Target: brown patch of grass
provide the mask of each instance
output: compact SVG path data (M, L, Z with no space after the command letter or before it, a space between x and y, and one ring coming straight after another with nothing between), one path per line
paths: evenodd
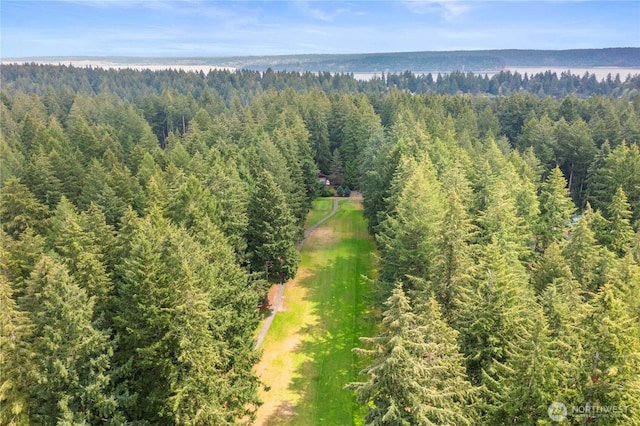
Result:
M356 203L357 203L357 210L363 210L363 197L360 193L356 194L351 193L353 194L348 199Z
M324 245L328 245L336 241L336 238L334 230L330 228L326 228L322 227L322 228L315 229L309 237L309 239L314 239L316 243Z

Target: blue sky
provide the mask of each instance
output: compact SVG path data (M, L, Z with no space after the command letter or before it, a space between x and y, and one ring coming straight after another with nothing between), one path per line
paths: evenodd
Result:
M0 55L5 58L12 57L84 55L96 56L195 56L385 52L402 51L500 49L560 49L640 46L640 1L584 1L578 0L512 1L439 1L431 0L409 1L223 1L201 0L165 1L143 0L108 0L20 1L0 0Z

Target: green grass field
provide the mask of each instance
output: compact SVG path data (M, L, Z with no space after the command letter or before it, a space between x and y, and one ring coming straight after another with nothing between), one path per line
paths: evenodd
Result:
M364 364L350 350L359 344L358 337L375 335L375 321L369 312L370 283L361 276L372 276L374 244L368 233L359 202L352 200L341 201L338 212L312 234L301 253L301 263L297 277L286 285L283 310L277 314L263 345L263 357L257 371L268 390L261 393L264 404L259 410L256 424L269 425L340 425L361 424L364 410L356 404L353 393L343 388L346 383L363 378L357 376ZM315 210L324 209L326 200L318 200L310 217L318 215Z
M333 198L319 198L313 201L312 208L307 217L305 224L305 229L307 229L316 223L331 212L333 205Z

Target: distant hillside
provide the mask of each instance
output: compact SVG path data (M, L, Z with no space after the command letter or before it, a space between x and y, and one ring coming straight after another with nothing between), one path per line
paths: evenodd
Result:
M445 72L459 70L478 72L489 72L511 67L529 67L580 68L607 67L640 68L640 48L628 48L584 49L554 51L550 50L493 50L471 51L373 53L360 54L322 55L245 56L221 57L61 57L5 58L3 62L54 62L65 63L81 61L95 61L117 65L143 66L148 65L195 65L262 70L270 69L302 72L306 71L353 72L399 72L410 70L415 72L428 71L441 71Z

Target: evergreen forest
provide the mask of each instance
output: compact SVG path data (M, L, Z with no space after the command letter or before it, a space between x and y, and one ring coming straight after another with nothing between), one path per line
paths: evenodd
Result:
M142 71L25 64L1 66L0 131L0 425L211 425L252 424L258 406L261 383L254 369L262 354L254 348L262 304L270 284L284 282L296 275L304 223L314 198L332 193L317 178L324 175L345 194L357 189L364 196L364 214L377 248L375 291L367 302L378 316L376 335L362 336L353 354L366 365L358 381L344 384L365 409L365 425L556 425L551 407L565 406L560 424L640 425L640 76L596 80L593 75L500 73L490 78L457 72L435 77L400 73L360 82L348 74L259 71Z

